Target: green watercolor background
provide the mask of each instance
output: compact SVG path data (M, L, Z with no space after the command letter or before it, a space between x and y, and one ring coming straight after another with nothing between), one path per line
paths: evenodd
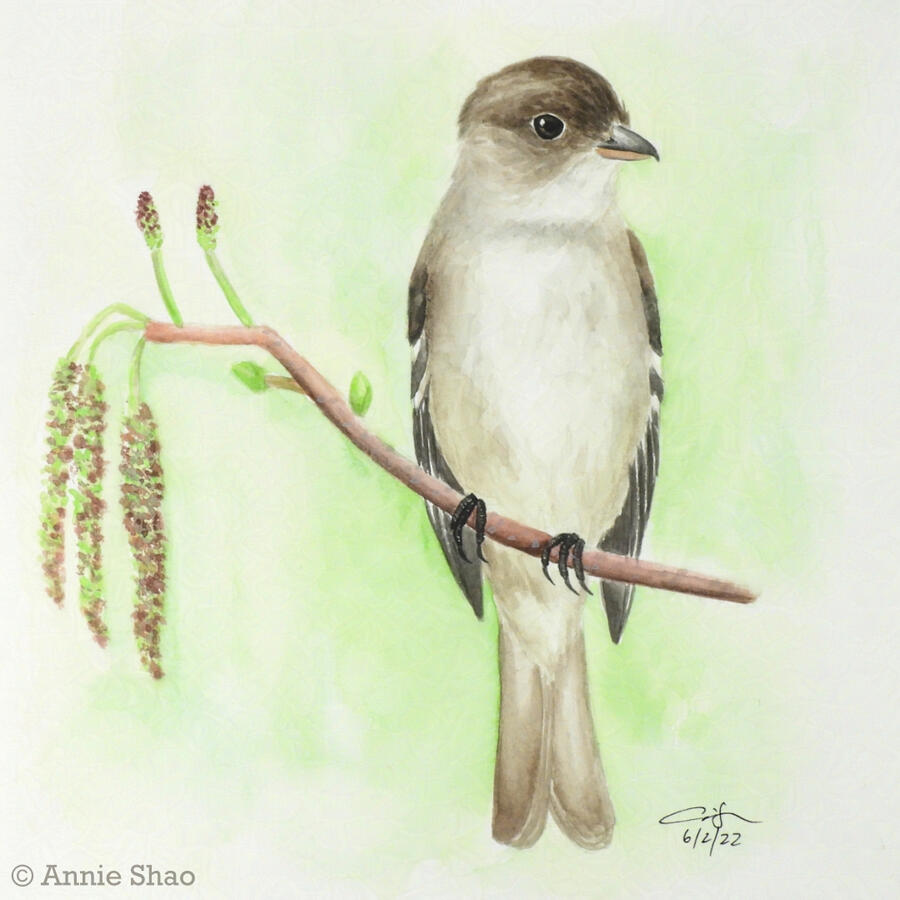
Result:
M750 581L764 593L754 609L640 590L622 645L610 646L601 609L589 603L586 622L594 713L619 822L613 848L591 856L566 843L551 824L535 849L521 854L492 844L489 830L498 687L493 606L478 624L453 584L419 501L354 450L311 406L292 393L251 394L228 374L231 362L263 355L223 349L150 347L145 355L145 392L159 422L166 479L170 585L162 683L140 672L129 634L129 572L112 479L107 517L111 647L60 707L36 767L64 817L96 836L113 823L154 840L207 849L192 865L226 892L231 857L256 852L267 860L272 897L286 881L361 894L508 892L510 896L618 894L623 874L644 878L648 846L661 866L683 866L679 838L654 823L671 808L723 798L773 819L796 762L789 756L792 629L772 629L764 607L797 570L814 507L797 454L799 384L822 313L823 266L812 169L821 137L847 98L834 84L828 102L813 102L800 121L772 123L764 62L709 43L688 50L635 22L561 38L550 49L578 56L607 74L625 99L635 127L660 146L663 162L622 168L622 206L648 252L661 300L666 391L662 420L663 461L645 555ZM197 186L209 180L221 200L220 258L255 318L277 327L335 383L345 389L360 368L375 387L368 423L386 440L411 455L404 284L453 164L455 112L476 79L504 62L547 50L536 31L497 28L489 61L468 44L465 21L426 34L381 36L287 27L222 29L204 42L191 33L144 34L138 20L127 24L111 101L123 169L155 194L170 247L192 241L190 214ZM202 277L176 254L169 273L187 320L230 320L224 300L184 289ZM162 314L137 233L114 251L128 258L144 310ZM99 356L113 398L122 395L125 342ZM798 69L796 82L777 89L801 93L810 73ZM86 630L53 637L88 642ZM97 274L97 305L110 301ZM637 53L655 64L635 68Z

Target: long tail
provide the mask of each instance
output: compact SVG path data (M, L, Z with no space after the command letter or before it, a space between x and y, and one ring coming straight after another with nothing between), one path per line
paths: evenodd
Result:
M533 845L543 832L549 808L561 830L580 846L596 850L610 844L615 820L594 734L588 694L583 634L579 634L551 673L532 663L512 633L501 624L499 646L501 690L500 719L494 786L493 836L497 841L521 848Z
M550 796L550 756L553 692L538 667L528 659L515 637L501 623L499 639L500 681L500 720L494 784L493 835L497 841L519 847L530 847L540 836L545 826Z

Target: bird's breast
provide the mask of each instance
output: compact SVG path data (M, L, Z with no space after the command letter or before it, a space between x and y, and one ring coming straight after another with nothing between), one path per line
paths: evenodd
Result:
M481 495L498 511L551 531L581 531L587 539L597 540L613 522L625 497L628 470L645 427L650 402L648 372L650 351L638 280L624 227L612 233L596 230L574 236L523 230L464 236L442 255L428 319L431 408L436 434L448 463L465 490Z

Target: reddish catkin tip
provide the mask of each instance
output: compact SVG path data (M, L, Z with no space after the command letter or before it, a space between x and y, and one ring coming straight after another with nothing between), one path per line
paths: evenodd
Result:
M158 213L150 193L144 190L139 194L136 212L136 220L138 227L142 233L148 246L152 250L162 247L163 237Z
M204 250L211 250L216 248L216 234L218 230L218 218L215 208L217 204L212 186L204 185L199 189L196 211L196 228L198 241Z

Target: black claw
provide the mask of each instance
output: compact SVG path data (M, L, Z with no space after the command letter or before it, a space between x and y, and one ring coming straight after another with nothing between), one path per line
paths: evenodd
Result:
M461 500L453 514L450 521L450 529L460 556L467 562L471 562L463 550L463 530L473 510L476 512L476 522L475 526L477 554L482 561L487 562L482 553L481 547L485 538L485 528L487 515L485 502L470 493Z
M488 563L482 552L482 544L484 543L485 535L486 519L487 517L485 500L478 499L476 506L476 526L475 524L477 554L480 560L486 563Z
M473 509L477 504L477 499L474 494L468 494L461 500L453 514L450 521L450 529L454 539L459 554L465 562L471 562L466 555L463 549L463 539L462 537L463 529Z
M578 540L578 536L573 533L567 533L562 536L563 539L560 544L558 563L558 568L560 573L567 588L574 593L578 593L572 586L569 579L568 570L568 561L570 550L574 543Z
M541 558L542 568L545 576L550 583L553 584L552 578L550 576L548 570L550 559L550 554L553 548L561 543L565 538L567 534L559 534L550 540L542 552Z
M574 568L578 582L588 595L593 595L586 583L584 572L582 556L585 545L584 539L578 538L573 547L573 560Z
M565 584L575 594L579 592L570 584L568 560L571 551L573 562L573 567L579 584L588 594L592 594L586 583L583 566L582 558L585 542L576 533L560 533L551 539L544 548L541 555L542 566L545 577L553 583L548 571L551 551L554 547L559 546L559 553L557 566Z

